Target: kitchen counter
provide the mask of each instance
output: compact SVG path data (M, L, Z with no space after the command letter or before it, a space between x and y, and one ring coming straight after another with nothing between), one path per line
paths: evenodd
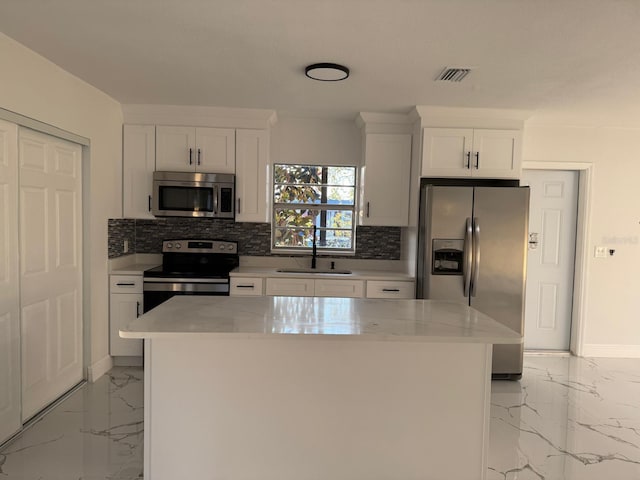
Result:
M145 338L145 478L160 480L180 478L236 478L262 480L352 480L377 478L478 480L486 477L488 452L492 343L521 343L520 335L467 306L424 300L395 300L297 297L203 297L177 296L138 318L120 332L124 338Z
M317 340L328 339L395 341L513 344L522 343L522 338L513 331L476 310L461 304L428 300L395 300L301 297L254 297L250 298L211 296L176 296L135 320L119 334L125 338L162 338L193 337L196 333L198 338L243 339L290 338L313 337Z
M414 281L414 277L408 274L400 272L380 270L349 269L352 273L348 274L330 273L319 273L297 272L293 273L287 272L278 272L279 268L273 267L250 267L240 266L230 273L230 277L263 277L261 278L274 277L305 278L324 278L372 280L391 280Z

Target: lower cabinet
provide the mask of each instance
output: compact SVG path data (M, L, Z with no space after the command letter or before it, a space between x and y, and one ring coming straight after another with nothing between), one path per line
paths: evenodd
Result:
M293 278L273 277L266 279L266 285L265 294L268 296L314 296L315 287L313 279L303 278Z
M319 279L315 281L314 297L337 297L360 298L364 297L364 286L365 282L361 280L331 280Z
M264 279L260 277L231 277L230 282L230 296L263 296L263 289Z
M119 330L133 320L143 313L143 275L110 275L110 356L142 356L143 352L143 341L136 339L124 339L119 337Z
M409 299L415 298L415 286L414 282L406 281L367 281L366 294L366 298L386 298Z

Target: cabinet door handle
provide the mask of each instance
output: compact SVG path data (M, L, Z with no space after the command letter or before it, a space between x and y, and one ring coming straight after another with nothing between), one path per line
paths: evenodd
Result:
M140 303L138 300L136 303L136 318L140 316Z
M189 149L189 165L192 165L192 152L193 154L192 150L194 149L190 148Z
M467 158L466 163L466 169L470 169L471 155L471 151L468 151L466 155Z
M366 207L366 217L369 218L370 216L370 202L367 202Z
M237 210L236 208L237 212L235 213L240 214L241 212L241 201L239 197L237 200Z
M197 165L200 166L201 164L201 150L202 149L198 148L197 153Z
M133 282L119 282L115 285L120 286L135 286L135 283Z
M475 153L476 160L475 165L475 169L479 169L479 151Z
M152 209L152 198L150 194L148 197L148 211L151 211Z
M253 284L247 285L240 284L235 287L237 288L248 288L252 289L256 287Z
M400 290L396 288L397 289L389 288L383 288L382 291L385 292L399 292Z

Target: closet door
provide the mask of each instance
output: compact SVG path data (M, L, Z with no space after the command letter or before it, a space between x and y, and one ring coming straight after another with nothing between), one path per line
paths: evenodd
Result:
M20 227L20 300L22 328L22 418L26 420L82 380L82 339L81 218L81 146L23 128L19 132L20 192L19 205Z
M20 343L18 249L18 177L17 126L0 120L0 444L21 429L20 360Z

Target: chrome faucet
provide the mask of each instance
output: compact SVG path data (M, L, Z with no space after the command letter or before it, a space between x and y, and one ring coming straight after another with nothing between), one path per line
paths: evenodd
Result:
M317 248L316 239L317 227L315 224L313 227L313 236L312 253L311 268L314 269L316 268L317 256Z

